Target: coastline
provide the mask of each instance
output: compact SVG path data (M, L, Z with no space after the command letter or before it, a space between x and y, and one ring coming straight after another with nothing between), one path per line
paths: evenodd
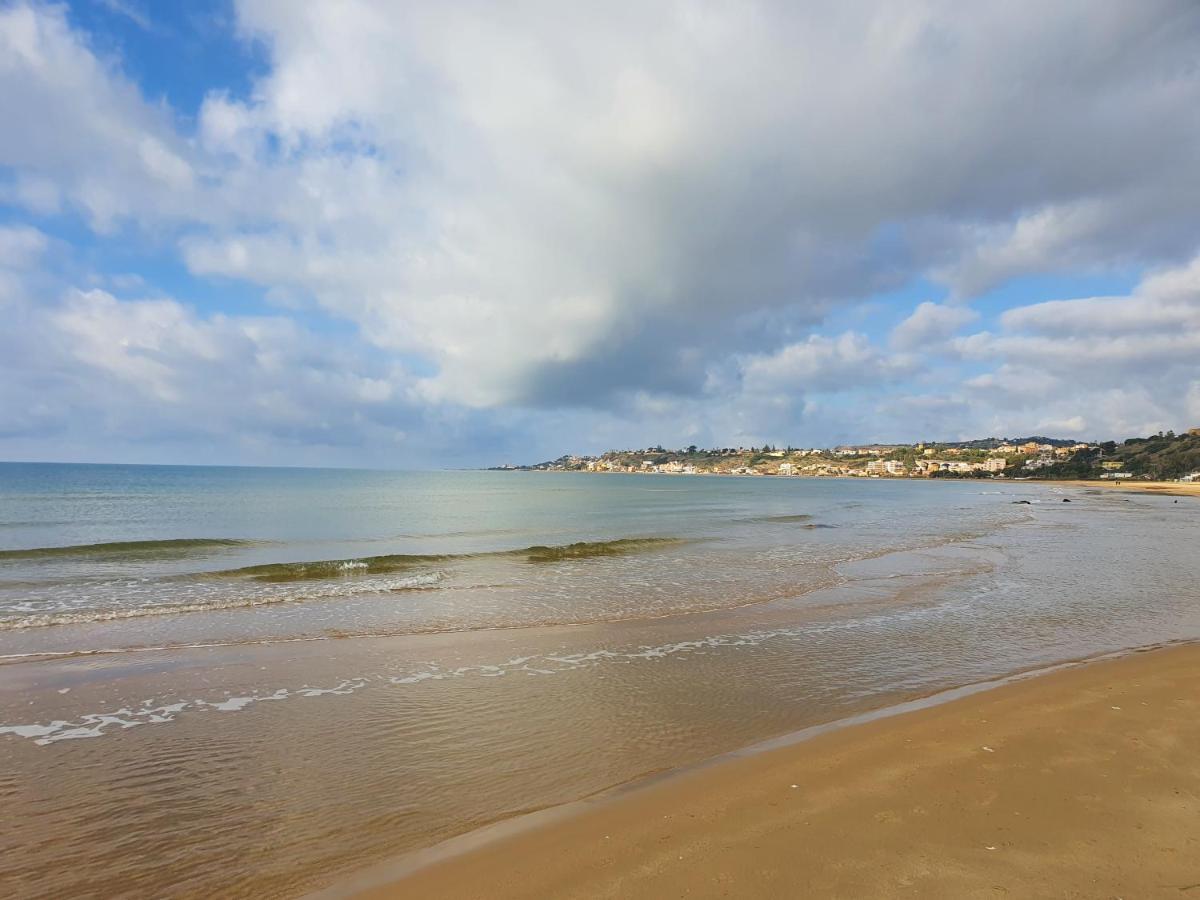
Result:
M1067 663L963 688L779 738L701 765L609 791L597 797L495 825L370 870L313 895L319 897L776 896L891 896L907 892L927 896L1040 895L1173 895L1200 882L1200 778L1200 764L1186 748L1200 745L1200 644L1184 643Z
M594 471L582 472L555 470L518 470L488 469L487 471L528 471L540 474L563 475L581 474L594 475L664 475L670 477L746 478L803 479L826 481L843 480L858 481L948 483L970 482L984 484L998 483L1023 485L1036 484L1083 488L1122 489L1126 492L1186 497L1200 497L1200 482L1079 479L1004 478L1000 479L976 478L946 479L884 475L857 476L847 475L817 475L799 474L783 475L768 472L748 473L706 471L691 473L675 473L655 472L651 473Z

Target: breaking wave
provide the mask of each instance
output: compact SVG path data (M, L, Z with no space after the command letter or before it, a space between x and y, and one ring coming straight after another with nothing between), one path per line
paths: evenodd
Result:
M440 572L429 572L397 579L375 580L365 584L345 585L332 584L316 586L301 593L271 593L207 599L186 599L182 601L103 609L57 610L0 619L0 631L16 630L52 626L104 622L187 613L238 610L341 597L353 592L398 593L435 587L445 576ZM347 591L354 587L358 591Z
M683 539L660 537L625 538L606 541L578 542L562 545L538 545L512 550L459 554L395 554L343 559L270 563L239 568L212 573L214 577L242 578L271 583L280 583L350 577L360 575L402 572L414 568L464 559L492 557L518 557L532 563L547 563L592 558L621 556L683 543Z
M626 555L630 553L653 550L684 543L683 539L659 537L661 538L630 538L596 542L578 542L565 545L551 546L533 546L511 553L523 556L530 562L540 563L567 560Z
M814 517L809 514L785 514L781 515L768 515L747 517L736 520L743 523L766 524L788 524L808 522Z
M393 573L423 565L433 564L451 559L451 555L412 555L396 554L334 560L324 560L261 564L212 573L213 577L241 578L270 583L279 583Z

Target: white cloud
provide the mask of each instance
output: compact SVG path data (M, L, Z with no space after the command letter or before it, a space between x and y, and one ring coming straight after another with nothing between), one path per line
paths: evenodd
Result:
M79 34L72 31L61 8L17 2L0 9L0 119L8 125L0 131L0 164L17 172L17 186L10 195L38 214L54 210L64 197L83 212L97 231L112 231L122 220L152 221L165 217L189 217L198 204L187 142L178 135L172 114L145 102L137 89L112 64L97 57Z
M445 443L456 427L448 417L429 417L410 397L413 381L401 368L352 343L332 344L281 316L204 316L172 298L123 299L101 290L63 289L35 268L7 269L11 254L0 254L0 310L5 322L0 341L0 440L9 459L33 447L37 456L57 458L75 451L93 458L121 458L144 444L151 455L173 446L182 460L353 462L370 453L421 460ZM407 445L410 431L422 435L416 447ZM10 244L0 231L0 247Z
M1030 304L1006 311L1000 318L1000 332L982 332L955 340L955 347L966 358L997 365L994 370L967 380L965 386L977 404L1008 412L1009 420L1047 429L1053 426L1069 434L1126 435L1188 426L1197 417L1192 399L1200 385L1200 256L1185 265L1147 275L1129 296L1069 299Z
M18 225L16 226L0 226L0 267L18 269L24 269L36 263L48 247L48 240L44 233L33 227Z
M154 31L154 26L149 17L139 8L127 0L96 0L99 4L111 12L127 19L146 31Z
M1010 363L1095 381L1119 383L1128 378L1178 377L1181 388L1200 375L1200 256L1189 264L1150 275L1127 297L1106 297L1051 301L1014 308L1001 315L1002 333L983 332L961 339L956 345L967 356L984 359L998 357Z
M979 314L966 307L944 305L926 301L918 305L911 315L894 328L891 337L893 345L903 350L914 350L944 342L958 332L961 328L977 319Z
M742 364L743 384L747 393L762 393L775 391L818 392L834 392L898 380L913 373L918 365L913 358L902 355L888 355L875 346L861 333L847 332L835 338L813 335L805 341L789 345L771 354L750 357Z

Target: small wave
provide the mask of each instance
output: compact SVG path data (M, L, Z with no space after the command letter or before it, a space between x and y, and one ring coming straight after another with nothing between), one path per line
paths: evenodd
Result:
M576 542L568 545L548 546L534 546L512 552L523 556L530 562L541 563L577 559L618 556L636 552L656 549L683 543L679 538L627 538L608 541L592 542Z
M269 563L211 573L213 577L244 578L262 582L277 583L351 577L359 575L392 573L457 560L497 557L518 557L532 563L546 563L590 558L620 556L682 543L682 539L662 537L624 538L607 541L579 542L562 545L537 545L518 549L459 554L393 554L344 559Z
M738 519L736 521L746 523L779 524L801 523L810 521L813 517L811 514L785 514L783 515L768 515L747 517Z
M0 562L8 560L33 560L47 558L82 557L95 560L141 558L167 558L214 550L227 549L255 545L263 542L249 540L217 538L187 538L179 539L110 542L21 549L0 550Z
M396 554L347 559L292 562L262 564L212 573L212 577L244 578L267 583L281 583L336 578L359 575L373 575L399 572L423 565L428 565L446 561L454 557L447 555L416 555Z
M222 611L254 608L322 599L332 596L341 596L340 592L318 590L304 594L276 594L130 607L97 610L59 611L5 618L0 618L0 632L4 631L62 625L84 624L187 613ZM370 584L369 590L381 593L399 593L433 587L445 577L441 572L431 572L391 581Z

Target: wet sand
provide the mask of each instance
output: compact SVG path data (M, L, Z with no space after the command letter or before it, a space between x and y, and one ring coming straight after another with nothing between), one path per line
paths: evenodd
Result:
M914 712L831 731L798 744L728 761L586 805L583 811L508 835L399 877L380 868L342 886L336 894L376 898L721 897L1180 897L1200 888L1200 645L1182 645L1069 668Z

